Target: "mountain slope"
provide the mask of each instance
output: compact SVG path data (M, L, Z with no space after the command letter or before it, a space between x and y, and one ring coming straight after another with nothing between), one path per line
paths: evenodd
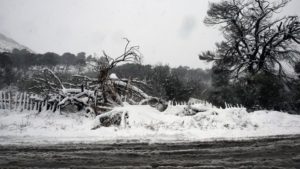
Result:
M4 35L0 33L0 52L12 52L13 49L17 49L22 50L20 49L25 49L31 52L33 52L33 51L25 46L20 44L14 40L10 38L9 38Z

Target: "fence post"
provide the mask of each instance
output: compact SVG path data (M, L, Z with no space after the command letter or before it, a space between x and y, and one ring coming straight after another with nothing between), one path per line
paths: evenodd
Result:
M27 98L26 93L23 93L22 104L23 102L22 109L25 110L26 110L26 100Z
M39 101L38 113L40 113L42 109L42 101Z
M38 110L39 106L39 101L36 101L35 111L36 110Z
M20 111L21 111L23 107L22 106L22 101L23 93L20 93L20 95L18 101L18 107Z
M34 101L30 99L31 103L31 107L30 110L34 110L35 101L34 103Z
M9 109L12 110L11 97L11 91L9 91L8 95L9 105Z
M46 100L45 105L45 111L49 110L48 109L48 100Z
M17 110L17 103L18 93L16 92L14 99L14 109Z
M59 110L59 114L61 114L61 108L62 107L58 106ZM59 101L58 104L61 100L61 94L59 97Z
M27 110L30 111L30 108L32 100L30 99L31 97L30 98L31 94L29 94L28 97Z
M0 102L2 110L3 109L5 109L4 104L3 96L3 92L1 90L0 97L1 101Z
M6 109L5 95L5 92L2 92L2 96L3 108Z
M25 94L24 103L24 107L23 105L24 109L25 110L26 110L28 105L27 101L28 103L28 95L25 91L24 96Z
M0 109L3 109L2 101L1 96L0 99ZM2 95L2 91L0 91L0 96Z
M19 107L18 105L20 111L22 111L23 107L22 108L22 103L23 93L20 93L19 103Z

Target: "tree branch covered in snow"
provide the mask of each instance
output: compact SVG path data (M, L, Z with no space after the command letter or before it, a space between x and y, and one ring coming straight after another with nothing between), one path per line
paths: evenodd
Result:
M110 71L118 64L126 62L132 62L139 63L141 60L141 55L138 46L129 46L129 40L125 38L127 43L124 49L124 53L115 59L109 56L104 51L102 57L98 60L96 65L98 77L94 78L82 75L72 75L73 81L62 81L51 69L44 69L43 74L36 77L35 80L37 83L36 87L43 87L44 92L48 99L51 99L56 102L58 107L64 108L70 105L76 105L79 110L84 108L91 107L96 114L110 110L111 107L116 107L123 106L123 102L127 102L131 104L139 104L140 101L149 100L155 100L155 106L162 104L166 105L162 100L150 96L133 84L136 83L147 85L144 82L130 79L120 79L114 74L110 74Z
M199 55L200 59L208 61L212 61L217 65L231 72L233 77L237 77L246 73L253 75L257 74L259 72L266 72L285 78L288 76L282 67L283 62L289 63L293 66L299 59L300 56L298 48L300 43L300 24L298 16L287 16L274 19L274 15L278 13L282 8L286 6L289 0L282 0L270 3L268 0L229 0L219 2L211 3L205 22L208 25L220 25L224 34L225 40L217 44L217 52L207 51Z

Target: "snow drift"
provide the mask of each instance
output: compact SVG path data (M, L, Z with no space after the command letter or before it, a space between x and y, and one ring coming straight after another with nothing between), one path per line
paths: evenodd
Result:
M95 118L89 117L84 112L80 113L62 113L44 112L37 114L25 111L20 112L0 110L0 140L1 144L38 143L78 142L98 142L113 143L121 140L125 141L152 142L194 141L222 139L237 139L253 137L266 136L300 134L300 115L291 115L286 113L273 111L257 111L248 113L245 108L230 108L222 109L216 108L208 104L194 104L193 107L204 111L192 115L183 113L186 106L169 106L165 112L161 112L147 105L141 105L118 107L109 112L112 115L120 112L120 126L102 127L95 130L90 130L95 127L101 125L100 119L101 115Z

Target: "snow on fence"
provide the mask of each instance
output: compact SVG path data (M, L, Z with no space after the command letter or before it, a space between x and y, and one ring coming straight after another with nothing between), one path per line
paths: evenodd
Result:
M30 94L25 92L21 93L22 92L16 92L0 91L0 109L13 110L21 111L25 110L30 111L40 112L44 110L51 110L55 111L57 108L55 104L49 104L47 100L45 100L34 94Z
M187 102L182 101L184 102L170 101L168 101L168 106L172 107L175 106L175 107L178 106L182 106L195 105L199 105L199 104L209 107L213 108L214 106L212 104L205 100L191 100L191 99Z
M205 100L191 99L187 102L180 102L172 101L168 101L168 105L169 107L184 106L195 106L200 105L204 106L208 108L221 108L215 106L211 103ZM238 104L231 104L224 102L225 107L224 107L225 109L236 108L246 108L242 105Z
M4 91L0 91L0 109L12 110L21 111L25 110L30 111L39 112L43 111L48 110L55 112L56 110L60 111L60 107L58 101L51 99L44 99L39 96L38 95L24 92L23 93L19 92ZM167 103L169 108L170 107L175 107L182 106L184 107L189 106L189 107L193 106L197 106L201 105L203 108L203 106L207 108L215 108L215 106L208 102L204 100L191 99L187 102L182 102L170 101ZM225 108L245 108L241 105L231 105L227 103L225 103Z

